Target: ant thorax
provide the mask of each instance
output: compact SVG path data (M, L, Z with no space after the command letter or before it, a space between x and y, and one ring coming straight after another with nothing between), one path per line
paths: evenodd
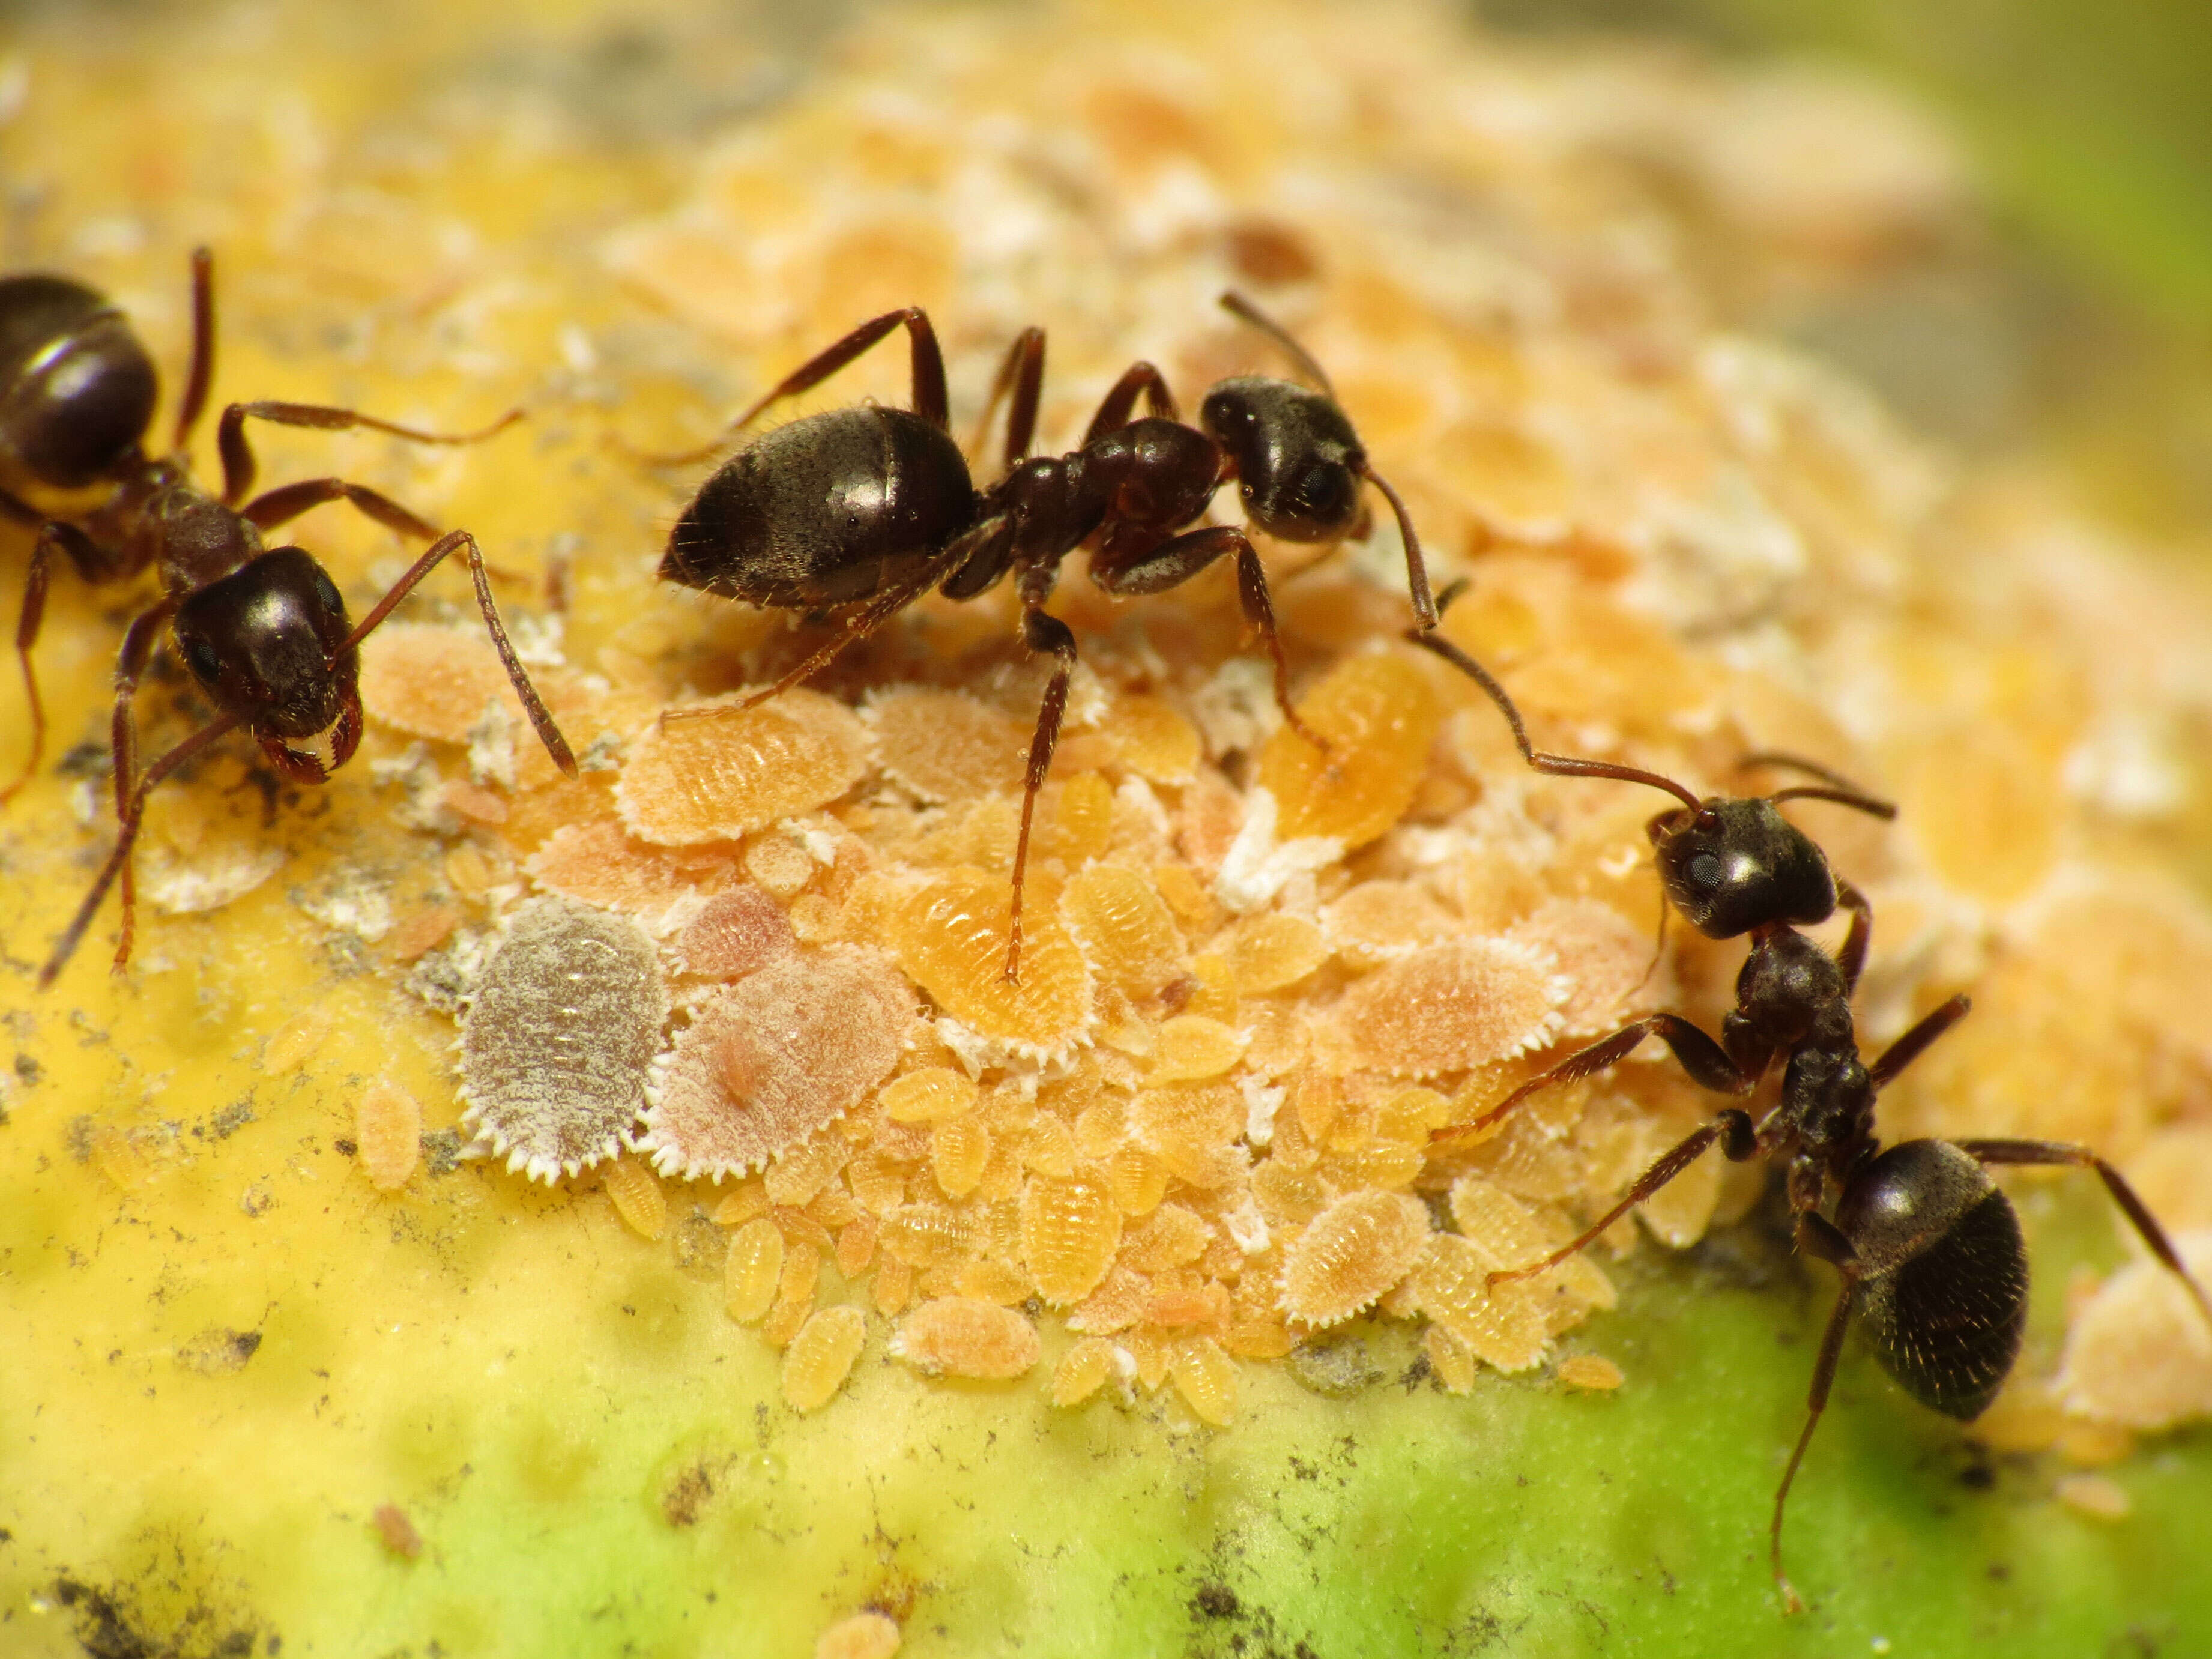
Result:
M192 485L178 467L165 467L166 480L146 501L138 527L167 590L191 592L238 572L265 551L263 536L253 522Z

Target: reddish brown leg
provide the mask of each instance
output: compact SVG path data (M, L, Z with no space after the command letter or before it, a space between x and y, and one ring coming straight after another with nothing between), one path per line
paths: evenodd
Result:
M1237 560L1240 602L1248 623L1259 635L1273 662L1274 697L1287 725L1306 741L1326 754L1331 746L1301 720L1290 701L1288 669L1279 635L1264 568L1243 530L1233 526L1209 526L1184 532L1146 549L1139 556L1116 558L1110 548L1100 548L1089 566L1092 579L1103 591L1121 598L1160 592L1185 582L1224 556L1233 553Z
M227 405L218 422L217 441L224 474L223 501L234 507L246 500L258 468L243 428L247 417L262 419L276 424L327 430L368 428L422 444L456 446L483 441L522 418L521 410L512 410L487 427L471 433L451 434L433 433L403 426L348 410L271 401Z
M204 408L214 368L216 341L211 253L206 246L195 248L191 256L193 343L188 371L179 401L173 431L173 451L183 452Z
M1815 1213L1801 1216L1798 1234L1800 1249L1836 1262L1844 1279L1822 1338L1808 1393L1807 1421L1795 1446L1777 1492L1770 1530L1771 1567L1787 1614L1802 1613L1804 1604L1784 1570L1781 1541L1786 1499L1828 1399L1855 1300L1860 1270L1848 1242Z
M128 870L133 848L142 824L146 799L150 791L184 763L238 726L244 717L238 714L225 714L161 756L137 783L121 815L118 843L74 918L58 940L39 976L40 989L48 988L67 964L108 891ZM113 965L119 970L127 963L132 939L127 921Z
M994 518L954 542L939 559L933 560L902 583L887 589L844 615L837 632L770 686L745 698L741 703L665 709L661 720L716 717L737 708L749 708L770 700L818 672L850 646L871 634L896 613L916 600L950 568L956 570L979 541L1004 529L1004 521Z
M406 595L438 564L456 550L465 550L485 625L517 695L545 748L563 774L575 777L578 769L570 748L536 691L511 644L498 615L481 552L472 534L459 529L441 538L401 577L330 656L332 665L343 659L381 624Z
M1656 1035L1667 1042L1686 1073L1700 1085L1727 1095L1747 1094L1758 1079L1746 1075L1725 1049L1694 1024L1676 1015L1662 1012L1642 1018L1518 1086L1494 1108L1470 1124L1448 1126L1431 1132L1431 1142L1445 1141L1483 1132L1504 1118L1526 1099L1543 1088L1591 1076L1626 1058L1646 1036Z
M241 515L264 532L276 529L322 504L343 500L370 520L404 536L428 542L435 541L441 533L437 527L380 493L334 477L299 482L264 492L240 508Z
M1106 395L1086 430L1084 441L1086 447L1129 422L1137 397L1141 392L1152 416L1171 421L1180 420L1176 404L1163 373L1150 362L1139 361L1129 368Z
M137 770L137 738L135 722L135 696L160 636L180 603L179 596L166 596L135 618L126 634L118 655L111 733L112 779L118 825L122 822L133 793ZM117 959L118 967L127 960L135 931L135 866L126 854L119 871L122 927Z
M1893 1042L1868 1069L1870 1082L1876 1091L1884 1087L1971 1009L1971 1000L1962 994L1954 996L1927 1015Z
M1725 1156L1735 1162L1745 1162L1758 1152L1757 1137L1750 1116L1738 1109L1728 1109L1665 1153L1639 1176L1622 1199L1574 1240L1537 1261L1515 1269L1491 1273L1485 1282L1487 1287L1540 1274L1580 1252L1638 1205L1651 1197L1698 1160L1717 1140L1723 1141Z
M2189 1271L2162 1227L2118 1170L2089 1148L2068 1143L2008 1139L1960 1140L1959 1147L1982 1164L2004 1165L2066 1165L2092 1168L2098 1173L2113 1199L2156 1259L2182 1281L2208 1322L2212 1327L2212 1301Z
M981 456L989 425L1000 403L1012 392L1002 465L1009 469L1026 457L1034 435L1041 393L1046 339L1043 329L1030 326L1017 337L1002 362L978 422L968 453L972 456Z
M1662 891L1658 908L1658 921L1656 931L1653 952L1634 989L1639 991L1649 982L1663 957L1668 933L1671 908Z
M1848 931L1836 958L1844 977L1846 996L1854 990L1863 969L1869 946L1872 921L1871 905L1863 894L1840 877L1833 878L1838 907L1850 912L1851 919Z
M1040 601L1024 594L1024 641L1034 653L1053 655L1058 661L1042 702L1027 763L1021 822L1012 871L1009 952L1004 975L1008 983L1018 983L1024 877L1036 803L1053 757L1067 700L1073 671L1078 660L1074 636L1063 623L1042 611Z
M908 330L911 344L911 395L914 413L949 432L949 401L941 349L926 313L918 307L903 307L868 320L809 360L761 397L709 444L678 454L643 457L650 465L687 465L711 458L772 404L820 384L902 325Z
M52 549L58 546L70 552L81 568L85 568L85 556L71 545L81 541L96 559L97 551L76 527L51 520L41 524L27 567L23 599L16 635L16 650L25 687L31 724L30 747L20 775L0 793L0 806L4 806L34 774L42 757L46 723L32 655L41 629Z

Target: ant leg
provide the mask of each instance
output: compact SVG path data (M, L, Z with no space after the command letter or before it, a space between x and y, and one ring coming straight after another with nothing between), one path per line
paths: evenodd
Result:
M1664 954L1671 907L1662 891L1661 897L1652 956L1633 990L1640 990L1650 980Z
M2010 1139L1961 1140L1954 1144L1983 1164L2018 1165L2069 1165L2094 1168L2115 1201L2158 1261L2180 1279L2208 1322L2212 1327L2212 1301L2190 1273L2163 1229L2117 1169L2087 1147L2067 1143Z
M977 423L969 454L981 455L989 424L1000 404L1012 392L1003 464L1008 470L1026 457L1034 435L1041 391L1046 340L1044 330L1034 326L1024 329L1013 343L1002 362Z
M1248 623L1258 633L1272 659L1275 699L1286 723L1303 738L1326 755L1331 746L1302 721L1289 697L1289 673L1277 629L1264 568L1244 532L1235 526L1210 526L1184 532L1146 549L1133 559L1115 560L1103 547L1093 556L1089 572L1101 589L1120 598L1158 593L1187 581L1221 557L1233 552L1237 559L1240 601Z
M137 736L135 720L135 696L162 629L173 616L180 600L176 596L166 596L132 621L120 648L115 678L115 701L111 726L112 783L118 825L125 817L137 772ZM126 857L120 869L122 924L117 958L118 968L127 960L135 931L135 866Z
M438 434L400 425L346 409L276 402L228 404L218 421L217 442L224 474L223 502L234 507L246 499L258 467L244 430L244 422L249 417L263 419L274 424L325 430L373 429L417 443L444 446L461 446L483 441L523 418L523 411L515 408L482 429L463 434Z
M1838 877L1833 878L1838 907L1851 912L1851 920L1847 934L1835 957L1843 975L1846 997L1854 990L1865 964L1869 945L1872 921L1871 904L1863 894L1848 882Z
M1747 1075L1723 1046L1687 1019L1664 1012L1647 1016L1626 1025L1516 1088L1499 1104L1471 1123L1449 1126L1431 1132L1431 1142L1443 1142L1480 1133L1499 1121L1531 1095L1554 1084L1577 1081L1610 1067L1632 1052L1647 1035L1660 1036L1695 1083L1717 1092L1736 1096L1748 1092L1759 1079Z
M401 535L427 542L437 540L442 532L436 527L380 492L333 477L296 483L264 492L240 509L241 515L264 532L274 530L322 504L343 500L374 522Z
M129 804L122 811L118 844L88 895L40 971L38 982L40 990L49 988L70 958L107 892L120 875L126 878L131 855L143 821L146 799L150 791L184 763L240 724L245 715L227 713L185 739L158 759L131 792ZM114 965L118 970L126 964L131 940L127 921Z
M1148 361L1138 361L1127 369L1104 397L1085 434L1085 447L1129 423L1137 397L1142 392L1152 416L1172 421L1179 420L1176 405L1162 371Z
M211 253L204 246L196 248L191 254L193 343L187 375L178 407L172 447L173 452L183 452L204 408L213 374L216 342Z
M26 572L24 592L15 641L31 720L31 740L28 753L18 777L0 791L0 805L4 805L33 777L42 757L46 724L32 653L40 634L53 547L61 547L81 570L98 568L99 549L75 526L56 520L41 521Z
M1601 778L1643 784L1668 792L1695 811L1702 803L1684 786L1660 775L1636 767L1535 750L1528 739L1522 714L1499 682L1479 662L1451 641L1433 632L1413 629L1402 635L1408 641L1435 654L1474 680L1504 715L1523 761L1537 772L1550 775ZM1447 594L1456 598L1457 584Z
M911 342L911 393L914 413L949 433L949 401L942 351L927 313L919 307L903 307L868 320L809 360L765 393L708 444L678 454L643 457L651 465L670 466L690 465L710 458L775 402L811 389L850 363L902 325L908 330Z
M4 805L33 775L42 757L46 724L32 655L41 628L49 567L48 550L52 538L43 526L28 562L15 643L31 719L31 742L21 771L0 793L0 805Z
M1777 1492L1770 1530L1771 1565L1786 1613L1803 1613L1803 1602L1784 1570L1781 1549L1782 1528L1786 1499L1828 1399L1855 1300L1861 1270L1847 1239L1814 1212L1799 1218L1798 1241L1801 1249L1835 1262L1842 1273L1842 1284L1822 1337L1808 1393L1807 1420L1795 1446Z
M1967 995L1956 995L1923 1018L1893 1042L1868 1069L1870 1084L1875 1091L1881 1090L1970 1010L1971 1001Z
M1042 702L1027 762L1022 817L1012 870L1009 951L1004 976L1009 983L1018 984L1024 883L1036 803L1053 757L1068 696L1072 674L1078 659L1074 636L1066 624L1042 610L1040 601L1024 603L1024 641L1034 653L1053 655L1058 661Z
M1515 1269L1493 1272L1486 1277L1486 1287L1539 1275L1584 1249L1636 1206L1649 1199L1697 1161L1717 1140L1723 1141L1724 1155L1735 1163L1747 1161L1759 1151L1756 1133L1749 1115L1737 1109L1728 1109L1666 1152L1638 1177L1621 1200L1574 1240L1535 1262Z
M819 672L848 647L868 635L894 615L921 597L944 574L948 562L955 569L979 539L1001 527L1003 520L990 520L953 544L944 559L931 561L905 581L880 592L846 615L838 632L773 684L745 698L741 703L670 708L663 711L660 720L714 717L768 702Z
M1383 494L1390 504L1400 529L1407 562L1410 597L1415 611L1419 630L1425 634L1438 626L1440 610L1432 595L1421 545L1402 499L1380 474L1363 463L1361 474Z
M1224 291L1219 297L1219 304L1226 310L1267 334L1319 388L1334 403L1337 398L1328 375L1316 361L1283 327L1235 289Z
M393 586L329 656L332 666L343 659L382 623L403 599L438 564L456 550L465 550L486 628L515 691L540 738L561 771L574 778L579 771L568 744L533 687L511 644L496 611L482 554L471 533L458 529L440 538Z

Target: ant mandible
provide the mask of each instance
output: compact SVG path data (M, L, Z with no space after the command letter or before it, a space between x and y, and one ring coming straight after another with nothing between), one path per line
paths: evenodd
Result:
M1236 558L1242 610L1272 657L1275 701L1291 727L1325 749L1294 712L1264 568L1243 528L1212 525L1192 528L1225 477L1241 477L1249 512L1262 528L1309 540L1341 536L1358 514L1358 479L1376 481L1400 514L1412 569L1420 571L1419 544L1396 497L1373 473L1348 423L1328 399L1289 383L1250 379L1224 382L1206 398L1205 432L1182 422L1164 375L1148 362L1133 364L1103 399L1078 449L1056 458L1030 457L1043 374L1045 334L1031 327L1016 339L998 373L983 420L1010 395L1002 477L979 492L950 428L943 355L927 314L909 307L867 321L787 375L730 425L725 440L775 403L817 385L902 326L910 336L911 410L864 404L805 416L754 440L722 465L679 517L659 571L662 580L769 607L832 615L839 631L746 708L798 684L933 587L951 600L970 599L1012 574L1030 650L1055 659L1030 744L1013 869L1006 980L1018 981L1024 884L1036 803L1054 750L1078 653L1072 630L1046 611L1062 561L1088 541L1091 579L1115 598L1156 593L1185 582L1226 555ZM1261 315L1232 295L1224 303L1272 333L1310 367L1310 360ZM660 460L676 465L712 455L718 445Z
M2156 1259L2179 1277L2211 1326L2212 1302L2187 1271L2161 1227L2118 1170L2087 1146L2025 1139L1911 1139L1883 1149L1874 1130L1877 1093L1969 1011L1966 995L1954 996L1901 1035L1869 1066L1861 1060L1849 1004L1870 942L1871 909L1862 895L1831 873L1816 845L1779 817L1775 803L1798 795L1836 800L1886 817L1893 810L1810 763L1780 757L1753 757L1812 769L1827 781L1753 800L1699 799L1674 781L1637 769L1533 751L1512 701L1478 663L1442 639L1416 640L1474 676L1505 713L1524 758L1541 772L1621 779L1668 789L1685 801L1649 825L1667 896L1699 930L1717 939L1748 933L1752 943L1719 1042L1681 1016L1659 1012L1635 1020L1523 1084L1475 1121L1434 1132L1439 1143L1486 1132L1540 1089L1589 1077L1622 1060L1648 1036L1660 1036L1695 1083L1723 1095L1749 1096L1780 1055L1786 1059L1779 1097L1761 1120L1729 1107L1656 1160L1612 1208L1574 1240L1534 1263L1489 1275L1492 1285L1540 1274L1580 1251L1718 1144L1730 1161L1783 1157L1798 1249L1836 1265L1843 1280L1815 1361L1805 1422L1777 1492L1770 1530L1771 1565L1787 1611L1803 1607L1782 1565L1781 1534L1786 1498L1828 1397L1851 1315L1865 1319L1883 1368L1918 1402L1965 1422L1989 1406L2016 1360L2027 1316L2027 1261L2016 1215L1985 1165L2075 1165L2093 1168ZM1832 957L1796 927L1826 920L1840 903L1853 912L1846 939Z
M184 449L206 403L216 353L211 255L203 247L192 254L193 347L169 454L156 460L143 449L158 391L154 364L118 309L94 289L64 278L33 274L0 280L0 465L33 484L53 490L107 489L90 509L67 516L42 513L10 490L0 488L0 514L36 532L15 643L33 717L31 751L21 775L0 794L3 804L33 774L43 749L45 719L33 665L52 560L58 549L88 584L118 583L155 568L163 593L131 623L118 657L112 734L118 844L39 975L44 988L60 974L111 886L121 880L123 921L115 966L128 962L136 921L131 857L149 792L188 759L242 725L280 775L319 784L354 754L362 729L356 647L432 568L457 550L465 554L489 634L539 736L563 772L575 773L574 757L523 670L500 622L477 542L464 530L446 534L380 493L334 477L302 481L248 497L257 468L243 426L248 418L328 430L367 428L421 443L464 444L486 438L520 417L516 411L481 432L453 436L423 432L343 409L269 401L227 405L216 424L224 488L217 497L193 481ZM323 503L343 500L385 527L434 543L357 625L349 626L342 595L321 564L300 547L264 548L263 535ZM217 707L217 716L137 775L136 692L166 625L192 678ZM329 733L330 759L292 746Z

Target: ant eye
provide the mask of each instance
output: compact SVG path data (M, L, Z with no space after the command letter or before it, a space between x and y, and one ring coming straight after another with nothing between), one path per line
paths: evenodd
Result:
M1689 861L1686 872L1691 883L1701 890L1710 891L1717 890L1721 884L1724 874L1721 860L1711 853L1699 853Z
M329 615L342 619L345 614L343 597L326 572L319 565L313 570L318 599Z
M1349 471L1339 465L1327 465L1313 467L1300 480L1296 496L1301 510L1318 522L1333 523L1346 516L1352 509L1354 489Z
M221 660L215 648L204 639L193 638L184 641L184 653L188 666L196 678L205 684L212 684L220 678L222 669Z

